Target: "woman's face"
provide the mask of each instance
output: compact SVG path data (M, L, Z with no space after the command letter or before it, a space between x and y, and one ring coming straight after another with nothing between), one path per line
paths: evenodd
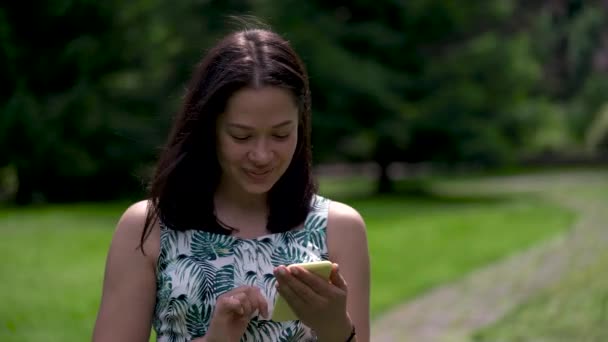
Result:
M238 91L229 99L224 113L220 115L217 126L218 148L218 159L222 172L221 184L232 189L252 194L262 194L268 192L284 173L290 164L295 151L298 139L298 109L291 93L287 90L277 87L266 86L258 89L250 88L245 88Z

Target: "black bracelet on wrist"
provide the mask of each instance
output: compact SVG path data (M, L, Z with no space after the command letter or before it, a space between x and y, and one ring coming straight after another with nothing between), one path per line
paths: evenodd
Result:
M351 332L349 336L346 341L347 342L351 342L352 340L355 336L356 335L355 326L353 325Z

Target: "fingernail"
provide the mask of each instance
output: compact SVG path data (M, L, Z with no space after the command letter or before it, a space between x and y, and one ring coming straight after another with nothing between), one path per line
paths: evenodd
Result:
M291 269L291 273L294 275L298 275L299 273L299 269L298 271L297 267L295 267Z

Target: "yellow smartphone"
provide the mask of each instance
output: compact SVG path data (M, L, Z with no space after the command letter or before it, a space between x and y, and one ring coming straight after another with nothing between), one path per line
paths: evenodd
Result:
M285 299L280 296L278 293L277 295L271 320L279 322L294 320L298 320L297 315L293 311ZM330 276L332 269L332 262L328 261L319 261L315 262L311 262L292 264L287 266L287 268L294 266L299 266L329 281Z

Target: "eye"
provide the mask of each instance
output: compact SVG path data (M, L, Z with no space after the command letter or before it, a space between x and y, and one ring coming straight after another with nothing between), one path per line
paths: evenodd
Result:
M239 136L231 135L232 138L238 141L245 141L249 139L251 137L249 136Z
M290 134L277 134L273 135L273 137L279 140L284 140L288 138L289 138Z

